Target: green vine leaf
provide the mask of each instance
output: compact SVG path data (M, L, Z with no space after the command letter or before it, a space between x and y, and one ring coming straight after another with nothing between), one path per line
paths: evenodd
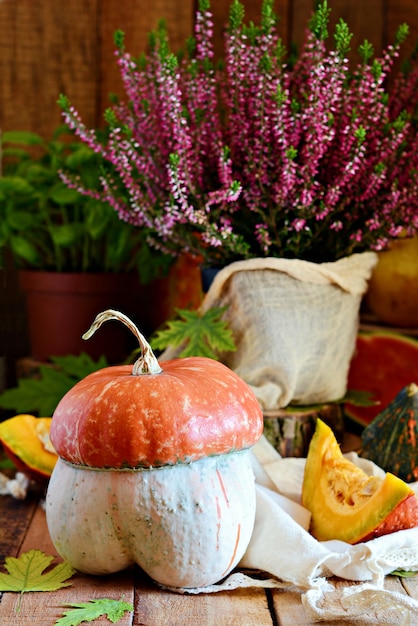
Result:
M356 406L364 406L364 407L376 405L380 403L373 398L373 393L368 391L362 390L349 389L344 397L339 401L342 403L349 403Z
M67 562L60 563L46 572L45 572L55 557L44 554L41 550L31 550L22 554L19 558L11 557L7 557L4 566L8 573L0 573L0 591L5 592L19 592L22 594L29 591L54 591L72 584L66 580L76 572Z
M299 413L305 411L316 411L321 409L325 405L340 405L348 403L357 406L374 406L380 402L373 400L373 395L371 392L360 390L351 390L349 389L344 396L335 400L332 400L317 404L305 405L301 405L297 404L293 405L291 404L283 408L283 411L290 414L295 413Z
M218 359L221 352L237 350L232 333L225 320L221 319L227 307L213 307L203 314L198 311L181 309L176 309L179 319L168 321L167 328L157 331L151 342L152 349L164 350L169 346L178 347L184 345L179 357L201 356Z
M39 369L39 378L19 378L17 387L5 390L0 396L0 407L14 410L18 413L37 413L42 416L50 416L61 399L74 384L95 370L106 367L107 361L103 356L96 362L87 354L83 353L79 355L70 355L58 357L52 357L51 360L55 366L41 365Z
M79 603L71 603L66 606L74 607L64 612L64 616L59 619L55 622L55 626L77 626L83 622L91 622L105 614L110 622L115 623L121 619L126 611L134 611L134 606L121 600L117 600L104 598L102 599L95 599L87 602Z
M407 571L399 569L398 569L391 572L390 575L399 577L410 578L417 576L418 572L414 571Z

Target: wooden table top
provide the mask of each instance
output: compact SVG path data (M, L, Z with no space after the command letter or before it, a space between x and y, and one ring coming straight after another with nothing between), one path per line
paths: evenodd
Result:
M307 617L298 592L283 590L245 589L211 594L183 595L161 590L137 567L111 576L98 577L76 574L71 580L73 585L54 592L32 592L21 595L14 593L4 593L0 601L0 626L52 626L67 608L65 603L87 602L95 598L110 598L131 603L135 607L134 614L127 612L117 625L125 626L315 626L313 622ZM40 550L49 555L56 555L48 534L44 511L35 492L26 499L18 502L9 496L0 496L0 571L5 571L3 566L6 556L17 556L32 549ZM418 598L418 581L414 579L402 579L387 577L387 588L394 589ZM382 625L382 617L326 622L331 626L365 626L369 624ZM110 622L105 616L92 621L93 626L109 626ZM383 623L399 626L399 621L393 611Z

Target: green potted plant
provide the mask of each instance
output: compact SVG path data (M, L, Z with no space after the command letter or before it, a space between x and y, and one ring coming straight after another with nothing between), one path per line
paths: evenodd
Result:
M139 289L157 275L161 265L168 257L153 252L145 243L145 229L139 229L120 219L109 204L93 197L84 196L61 181L59 174L61 168L69 170L85 184L93 187L99 183L101 158L83 143L73 137L66 127L59 127L48 142L36 133L23 131L5 132L2 137L3 172L0 178L0 267L8 253L19 272L19 281L26 298L32 355L37 360L47 360L50 356L77 353L83 348L97 358L103 351L111 361L123 358L127 350L124 336L111 331L103 341L99 341L93 346L84 346L80 336L101 307L112 304L141 315Z
M367 40L360 48L360 61L353 70L346 57L352 35L342 20L335 29L335 46L329 51L326 44L329 9L325 0L314 13L305 45L296 59L288 57L276 31L276 21L271 0L264 1L261 26L245 25L243 8L238 0L232 2L222 64L214 65L211 37L213 29L208 0L202 0L196 18L196 36L182 57L171 52L163 24L150 38L150 53L136 60L125 50L122 32L116 32L118 62L128 101L114 104L105 114L109 134L104 142L86 127L65 96L60 98L66 124L88 145L101 154L110 168L99 196L110 203L123 218L136 225L150 227L155 245L178 254L184 248L204 257L210 264L221 264L245 258L273 256L328 262L366 250L382 250L405 228L411 235L417 228L417 132L413 112L417 110L417 67L393 77L391 89L386 83L408 28L401 25L395 42L376 59ZM87 193L81 183L78 190Z
M228 306L225 314L238 340L238 348L226 361L255 388L265 409L275 409L293 402L306 405L344 396L347 373L357 330L359 306L376 260L376 252L384 249L402 232L412 236L418 229L418 138L416 123L418 83L416 70L394 77L392 90L387 81L408 28L401 25L395 43L376 57L367 40L360 46L358 66L351 68L346 57L352 35L345 21L337 23L333 45L327 45L329 9L326 0L319 4L310 21L305 44L296 57L288 55L278 35L272 0L264 0L260 25L245 24L243 7L238 0L232 0L223 60L215 65L212 42L213 22L208 0L199 0L195 35L181 55L171 52L163 24L150 37L149 53L136 60L124 49L123 33L116 33L118 63L128 100L114 103L104 114L109 134L104 141L86 126L65 95L60 100L66 123L84 143L102 156L108 168L96 197L108 202L125 221L150 230L149 240L158 249L178 254L186 250L204 258L206 263L222 267L202 306ZM92 192L68 173L62 179L85 195Z

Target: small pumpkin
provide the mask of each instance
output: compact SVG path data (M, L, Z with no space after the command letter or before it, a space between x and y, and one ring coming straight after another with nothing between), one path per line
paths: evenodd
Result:
M374 419L364 430L361 437L361 445L360 456L373 461L386 471L391 472L406 482L418 481L418 386L414 383L410 383L401 389L394 399Z
M38 418L29 414L19 414L0 423L0 441L7 456L11 459L15 466L30 478L41 483L46 483L50 478L58 457L51 443L49 434L51 423L51 417L44 417Z
M51 439L60 457L50 480L46 501L47 523L52 540L59 554L76 569L90 574L106 574L119 571L135 562L157 582L172 587L198 587L216 583L235 567L245 552L251 536L255 517L255 487L249 451L262 434L263 418L257 399L247 384L226 366L212 359L197 357L175 359L159 364L146 340L127 317L117 311L109 310L98 315L86 337L90 336L105 320L116 319L126 324L138 338L142 354L135 364L108 367L91 374L76 384L59 402L52 419Z
M378 262L371 275L365 299L368 309L378 317L382 322L396 327L407 328L418 328L418 235L407 237L403 234L396 240L392 240L390 249L378 253Z
M311 513L311 532L319 541L337 539L354 544L400 530L418 526L418 500L413 491L405 482L390 473L386 473L385 477L369 476L360 468L344 457L332 431L322 420L318 419L316 429L310 444L305 467L302 494L302 503Z

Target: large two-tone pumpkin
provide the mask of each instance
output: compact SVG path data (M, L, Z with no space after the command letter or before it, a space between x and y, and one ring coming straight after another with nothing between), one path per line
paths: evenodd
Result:
M170 587L198 587L216 583L235 567L243 555L251 537L255 515L255 487L249 451L261 436L263 427L262 413L255 396L246 383L227 367L212 359L193 357L166 361L159 364L146 341L129 319L115 311L107 311L98 315L88 334L94 332L106 319L119 319L131 328L139 340L142 354L133 366L124 365L105 368L91 374L78 383L62 398L52 417L51 439L59 458L51 478L47 494L47 522L52 540L59 554L76 569L90 574L106 574L119 571L135 562L157 582Z

